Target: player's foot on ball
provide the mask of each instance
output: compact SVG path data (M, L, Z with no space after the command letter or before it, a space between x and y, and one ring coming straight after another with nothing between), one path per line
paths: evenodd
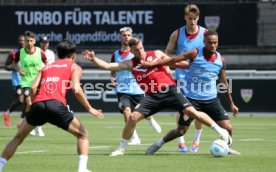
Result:
M188 150L185 144L183 143L179 143L178 145L178 149L179 151L184 153L188 152Z
M199 149L199 144L198 144L194 142L193 142L190 149L189 148L189 152L194 152L194 153L198 151Z
M152 155L153 154L161 148L161 146L159 146L155 143L152 145L147 149L145 154L148 155Z
M120 156L124 155L124 150L119 148L118 149L114 151L109 154L110 157Z
M221 139L225 141L228 145L229 146L233 145L232 144L232 139L228 132L226 131L228 130L222 129L222 132L220 136L221 136Z
M230 148L228 154L231 155L241 155L241 153L235 150L231 149Z
M6 113L8 112L4 112L3 116L4 120L4 124L8 127L10 126L10 116Z

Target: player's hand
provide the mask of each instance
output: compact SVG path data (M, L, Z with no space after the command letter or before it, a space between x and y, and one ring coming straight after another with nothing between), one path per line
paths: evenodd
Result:
M90 51L86 50L82 52L82 56L86 59L93 62L96 58L94 51Z
M142 68L148 68L152 67L152 62L144 61L146 60L141 59L139 66Z
M100 118L104 118L104 116L102 112L102 110L98 110L93 108L91 108L88 112L93 115L96 116L96 117L102 119Z
M238 114L239 110L239 108L233 104L232 106L231 104L231 109L233 113L233 115L235 118Z
M116 78L115 77L111 77L110 79L113 86L115 87L117 85Z
M19 72L20 76L24 76L25 74L25 72L21 70Z

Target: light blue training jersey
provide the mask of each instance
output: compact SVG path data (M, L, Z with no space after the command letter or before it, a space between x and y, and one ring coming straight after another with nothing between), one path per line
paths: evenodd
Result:
M186 75L185 80L187 84L183 89L185 93L186 97L197 100L210 100L216 98L217 96L216 80L218 79L218 76L223 66L223 64L220 53L216 51L217 57L217 58L214 62L210 62L205 59L203 53L203 48L200 48L197 56L194 60L190 65L190 67Z
M197 36L191 40L187 38L185 31L186 30L186 26L182 26L184 27L179 28L178 41L177 40L176 52L176 56L177 56L182 53L194 49L198 49L204 47L204 41L203 43L204 37L204 33L206 29L200 26L199 27L199 32ZM182 69L176 68L175 71L175 80L177 80L184 79L187 72L187 69Z
M116 72L116 81L117 85L115 88L116 93L122 93L129 94L133 95L144 94L144 92L140 87L136 81L136 80L131 72L127 70L123 70L123 71ZM129 52L129 53L126 57L122 57L119 53L119 49L114 52L114 59L115 63L118 63L123 61L132 59L134 56L133 54Z

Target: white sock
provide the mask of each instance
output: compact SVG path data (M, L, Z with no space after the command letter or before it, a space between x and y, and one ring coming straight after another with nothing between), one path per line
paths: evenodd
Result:
M200 138L202 130L199 130L195 129L195 133L193 141L194 143L199 144L200 140Z
M6 159L1 157L0 160L0 172L2 172L3 167L7 164L7 160Z
M220 135L222 131L222 128L219 126L214 122L211 126L212 130L213 129Z
M79 172L83 171L87 169L87 165L88 157L87 155L79 155L79 165L78 170Z
M38 132L42 131L42 126L37 126L36 129Z
M128 143L128 140L127 140L123 138L122 138L120 142L119 148L125 150Z
M132 135L131 140L138 139L139 139L139 137L135 128L134 131Z
M185 144L185 141L184 136L181 136L177 139L179 139L179 144Z
M162 137L161 139L156 142L156 145L160 147L165 143Z
M10 114L10 110L8 109L6 112L7 116L8 115Z

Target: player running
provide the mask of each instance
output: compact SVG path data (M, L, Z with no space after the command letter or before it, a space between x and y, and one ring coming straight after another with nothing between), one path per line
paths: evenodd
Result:
M19 35L18 38L18 49L14 49L7 57L5 64L4 69L8 71L12 71L12 84L14 92L15 92L16 100L12 102L7 110L7 111L4 112L3 116L5 125L8 127L10 126L10 113L14 111L17 107L23 103L23 96L20 83L20 76L19 72L17 72L13 64L15 57L16 53L22 48L24 47L25 40L25 36L23 35ZM21 119L23 115L24 117L24 110L22 110Z
M232 111L235 117L238 113L239 109L234 103L228 85L226 77L226 64L224 59L219 52L216 51L218 46L218 34L214 31L207 31L204 35L204 41L205 47L197 49L191 50L183 55L186 57L189 57L189 62L182 62L177 65L185 68L190 67L185 77L185 82L181 89L184 90L185 94L188 99L197 110L204 112L210 116L219 126L227 130L230 135L232 135L232 126L229 119L228 115L222 106L217 96L218 91L225 93L227 100ZM162 138L154 144L148 148L146 154L152 154L160 148L163 144L168 142L180 136L185 134L193 118L190 117L184 121L183 114L181 114L179 120L179 124L177 128L167 133L167 135ZM163 58L162 60L150 63L146 62L141 66L145 67L149 67L151 68L160 65L172 64L173 61L177 61L177 58L169 58L167 59ZM239 155L240 153L234 150L230 149L229 153L232 154ZM217 89L216 82L218 78L220 82L220 90Z
M134 108L141 100L144 96L144 92L137 83L131 72L127 70L122 70L124 71L115 72L111 72L111 81L115 87L116 95L117 93L119 107L124 116L125 123L127 122ZM120 49L115 51L112 56L111 61L112 62L120 62L131 59L133 58L133 54L130 52L130 48L128 44L129 41L132 37L132 29L129 27L124 27L120 29L121 47ZM132 145L138 145L142 142L141 141L137 133L136 129L135 129L129 143L127 144ZM157 122L155 121L153 117L148 117L150 118L146 118L157 133L161 133L161 128Z
M74 62L76 58L76 46L74 43L65 40L58 44L57 49L59 60L43 68L33 83L31 90L32 105L30 110L23 121L21 128L12 140L8 143L3 152L0 159L0 172L7 162L14 154L18 146L23 142L26 137L36 126L43 125L48 122L74 135L77 139L77 147L79 158L79 163L78 172L89 172L87 166L89 147L88 132L85 128L67 107L65 97L68 90L72 88L74 94L77 99L85 108L90 114L100 118L104 117L101 111L93 108L85 97L84 93L80 85L80 79L82 75L82 69Z
M146 95L141 101L134 111L131 115L124 129L122 134L122 138L118 149L110 153L110 156L116 156L123 155L126 148L128 142L132 135L135 128L137 122L158 112L166 108L172 108L182 112L208 126L215 130L229 145L232 143L232 139L226 130L220 127L206 114L197 110L191 106L190 102L181 94L177 92L176 84L171 76L167 72L166 68L163 66L153 67L147 69L140 67L142 61L158 61L164 58L171 58L161 51L157 50L153 51L145 51L141 39L134 38L129 41L129 45L134 56L132 59L117 63L108 63L104 61L97 58L94 53L87 50L82 53L83 57L89 60L95 64L99 67L103 69L113 71L130 70L134 76L141 88L145 91ZM186 59L190 57L186 57L181 54L179 57Z

